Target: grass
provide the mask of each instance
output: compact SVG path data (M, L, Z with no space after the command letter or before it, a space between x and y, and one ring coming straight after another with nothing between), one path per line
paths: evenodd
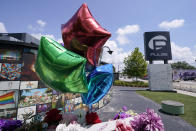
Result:
M144 81L135 81L129 82L125 81L115 80L114 85L117 86L124 86L137 87L148 87L148 83L142 82Z
M195 127L196 127L196 97L194 97L186 95L176 93L166 92L159 92L143 91L136 91L137 93L154 101L157 103L161 104L161 101L166 100L171 100L180 102L184 104L184 110L185 114L183 115L178 115L186 121L191 124Z

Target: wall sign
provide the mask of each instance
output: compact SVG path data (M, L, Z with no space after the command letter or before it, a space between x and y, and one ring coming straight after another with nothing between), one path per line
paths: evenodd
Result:
M171 50L170 37L169 32L163 31L159 31L161 32L145 32L144 35L144 42L145 58L147 60L171 60L172 58Z

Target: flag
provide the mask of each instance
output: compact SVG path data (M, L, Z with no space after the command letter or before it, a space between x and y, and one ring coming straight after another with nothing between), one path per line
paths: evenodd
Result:
M0 96L0 105L13 104L14 102L13 94L14 96L14 91L12 92L10 92Z

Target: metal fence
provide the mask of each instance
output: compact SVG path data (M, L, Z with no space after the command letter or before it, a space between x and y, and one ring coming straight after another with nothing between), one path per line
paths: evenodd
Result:
M173 88L175 89L187 91L196 93L196 82L173 82Z

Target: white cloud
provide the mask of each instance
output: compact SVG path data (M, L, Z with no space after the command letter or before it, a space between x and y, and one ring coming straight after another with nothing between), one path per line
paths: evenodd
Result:
M169 21L165 21L161 22L158 26L161 28L169 29L173 28L177 28L183 26L185 21L184 19L174 19L176 20Z
M4 25L4 23L0 22L0 33L7 33L7 31Z
M117 39L117 41L120 42L118 43L122 45L130 43L130 41L127 36L128 35L132 34L137 33L140 29L139 25L126 25L125 27L121 28L118 29L116 33L118 34Z
M138 32L140 28L139 29L139 25L128 25L122 28L120 28L117 30L117 34L121 35L125 35L129 34L136 33Z
M41 38L41 36L46 36L52 39L56 40L54 35L50 34L46 34L39 33L35 34L31 34L31 35L40 40Z
M172 62L181 61L185 61L189 63L190 64L194 64L196 59L196 54L193 53L189 47L182 47L173 42L171 42L171 46L173 59Z
M108 46L113 52L111 56L107 51L109 50L107 48L103 48L103 57L102 55L101 61L108 62L106 63L111 63L115 66L116 70L117 72L118 70L118 66L119 68L119 69L121 72L123 67L124 69L124 63L123 65L124 58L128 56L129 53L130 55L130 52L124 52L122 48L119 48L116 42L112 40L108 40L104 46Z
M44 27L46 24L47 23L42 20L37 20L37 23L42 27Z

